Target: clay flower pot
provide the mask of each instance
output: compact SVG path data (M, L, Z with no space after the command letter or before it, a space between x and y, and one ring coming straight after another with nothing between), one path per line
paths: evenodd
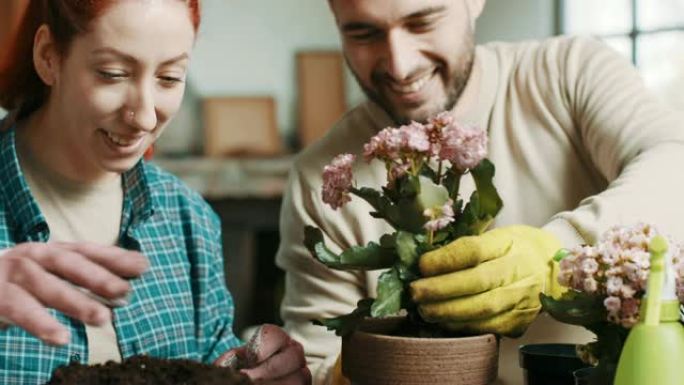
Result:
M369 319L355 332L343 338L342 349L342 373L355 385L419 385L423 384L482 385L490 384L497 378L498 362L498 339L492 334L471 337L451 338L428 338L400 337L390 335L398 326L404 318L397 317L385 319Z

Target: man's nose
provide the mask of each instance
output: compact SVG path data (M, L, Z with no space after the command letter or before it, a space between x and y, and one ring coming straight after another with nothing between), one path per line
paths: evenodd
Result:
M413 40L410 36L402 31L392 31L387 36L386 69L387 73L391 76L393 80L400 82L408 79L415 69L418 60L419 52Z

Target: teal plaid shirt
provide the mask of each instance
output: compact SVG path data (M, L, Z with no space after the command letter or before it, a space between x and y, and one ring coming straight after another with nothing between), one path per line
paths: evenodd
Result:
M228 350L242 343L232 333L233 302L224 282L220 224L216 215L204 200L174 177L152 165L141 162L123 175L124 201L119 243L124 248L141 251L150 261L150 268L142 277L131 281L133 293L129 305L114 309L114 324L120 349L123 357L141 354L167 358L188 358L210 363ZM44 384L55 368L73 361L88 362L87 340L83 324L50 308L49 312L70 329L72 342L62 347L48 346L16 326L0 331L0 385ZM49 228L23 177L16 155L14 130L0 135L0 250L22 242L46 242L49 237Z

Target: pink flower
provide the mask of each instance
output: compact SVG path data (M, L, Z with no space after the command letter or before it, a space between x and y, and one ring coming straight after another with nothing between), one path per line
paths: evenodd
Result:
M402 146L402 140L396 128L387 127L371 138L369 142L364 145L364 150L363 155L365 160L368 162L375 158L383 160L390 160L398 158L400 154L400 150Z
M351 154L341 154L334 158L330 165L324 166L323 177L322 198L323 202L328 204L335 210L351 200L350 193L353 184L352 165L356 157Z
M423 215L431 220L424 224L424 228L429 231L436 231L445 228L450 223L454 221L453 200L449 199L443 206L439 207L429 208L423 211Z
M430 142L428 134L424 125L416 122L411 122L410 124L402 126L398 128L391 127L387 127L371 138L369 142L364 145L364 150L363 154L366 161L374 159L379 159L388 162L396 162L408 157L414 157L428 154L430 149Z
M487 156L487 145L488 139L486 131L482 130L473 126L453 124L443 128L443 136L438 155L441 160L446 160L452 163L454 167L463 172L476 166Z
M584 279L584 283L583 287L585 292L590 293L595 293L598 289L598 282L592 277L588 277Z
M610 295L617 295L619 294L621 290L623 285L623 281L622 278L613 276L614 277L609 277L606 282L606 292Z
M584 274L591 275L597 272L599 267L599 266L595 259L591 258L587 258L582 261L581 268Z
M407 152L426 153L430 150L430 141L424 125L416 122L412 122L408 125L402 126L398 129L402 139L401 141L403 149Z
M604 301L604 305L608 312L614 313L616 314L620 311L621 307L621 301L619 297L613 296L608 296Z
M438 128L440 128L448 126L454 123L454 119L452 114L449 111L445 111L438 114L438 115L433 118L428 120L428 123Z
M563 285L579 291L605 296L604 305L608 312L608 321L630 328L638 321L640 300L646 289L650 266L650 254L648 248L651 239L658 234L652 225L640 223L633 226L614 227L606 232L595 246L583 246L572 249L567 257L561 260L558 281ZM684 255L680 246L670 240L669 251L672 255L676 271L677 295L684 301Z

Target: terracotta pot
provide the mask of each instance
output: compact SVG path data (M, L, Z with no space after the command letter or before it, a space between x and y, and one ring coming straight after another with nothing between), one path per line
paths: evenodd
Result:
M453 338L422 338L400 337L388 335L399 326L403 319L399 317L379 320L368 319L359 330L343 338L342 349L342 372L355 385L419 385L423 384L436 385L440 384L463 385L486 385L496 380L498 365L498 339L492 334L471 337Z

